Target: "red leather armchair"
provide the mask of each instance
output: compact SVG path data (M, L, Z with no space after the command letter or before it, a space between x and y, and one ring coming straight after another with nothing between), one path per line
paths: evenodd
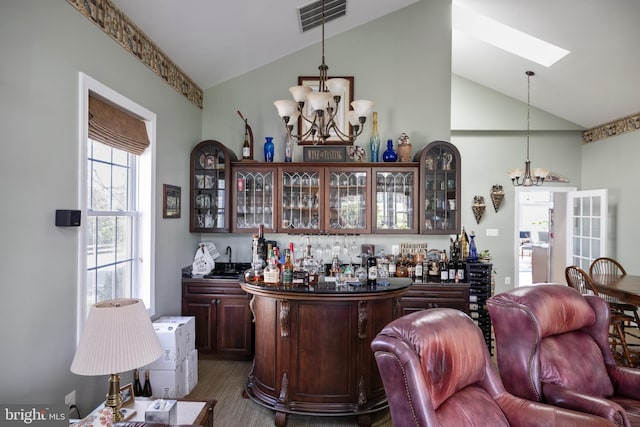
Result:
M506 392L489 354L481 331L465 313L444 307L415 312L397 319L387 325L372 341L371 345L381 376L389 404L393 425L399 427L450 426L454 427L473 426L605 426L614 424L603 418L522 399Z
M518 288L491 297L487 301L495 336L498 368L506 389L510 392L525 399L544 402L558 406L599 415L613 421L619 426L640 426L640 370L616 366L608 343L609 311L608 303L598 296L584 296L571 287L563 285L536 285Z

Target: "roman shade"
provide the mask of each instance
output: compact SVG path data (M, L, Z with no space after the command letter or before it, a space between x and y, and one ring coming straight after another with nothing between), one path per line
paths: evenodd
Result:
M88 136L92 139L114 148L120 149L136 155L141 155L150 144L145 124L143 121L105 102L90 94L89 97L89 105Z

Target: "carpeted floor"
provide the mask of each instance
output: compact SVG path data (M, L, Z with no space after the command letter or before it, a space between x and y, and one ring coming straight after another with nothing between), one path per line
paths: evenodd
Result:
M275 413L251 400L242 396L251 367L252 362L243 362L200 359L198 366L198 383L194 389L186 398L190 400L217 400L214 412L214 425L218 427L273 426ZM321 427L344 426L358 426L357 417L316 417L291 414L288 417L287 427ZM383 410L372 415L372 427L392 427L392 422L388 410Z

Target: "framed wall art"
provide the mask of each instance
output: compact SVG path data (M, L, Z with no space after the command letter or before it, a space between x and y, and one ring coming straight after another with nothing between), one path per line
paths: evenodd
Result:
M353 131L348 119L348 113L351 108L351 103L353 99L354 89L354 76L333 76L326 79L337 78L343 78L349 82L344 94L341 95L341 99L337 107L337 112L335 118L337 127L344 133L352 137ZM320 80L319 76L300 76L298 79L298 85L311 87L314 91L318 91ZM351 145L351 143L342 141L337 135L333 134L326 140L327 144L336 145ZM298 120L298 133L303 134L309 129L310 124L301 117ZM304 116L310 117L312 113L310 106L306 102ZM314 145L310 139L299 143L301 145Z
M181 188L177 186L163 184L163 218L180 218L181 208Z

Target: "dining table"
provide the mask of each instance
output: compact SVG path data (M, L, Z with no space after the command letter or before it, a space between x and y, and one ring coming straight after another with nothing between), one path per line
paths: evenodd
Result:
M602 293L616 298L625 303L631 304L636 306L640 306L640 275L632 275L626 274L622 275L618 274L592 274L591 276L592 282L598 293Z

